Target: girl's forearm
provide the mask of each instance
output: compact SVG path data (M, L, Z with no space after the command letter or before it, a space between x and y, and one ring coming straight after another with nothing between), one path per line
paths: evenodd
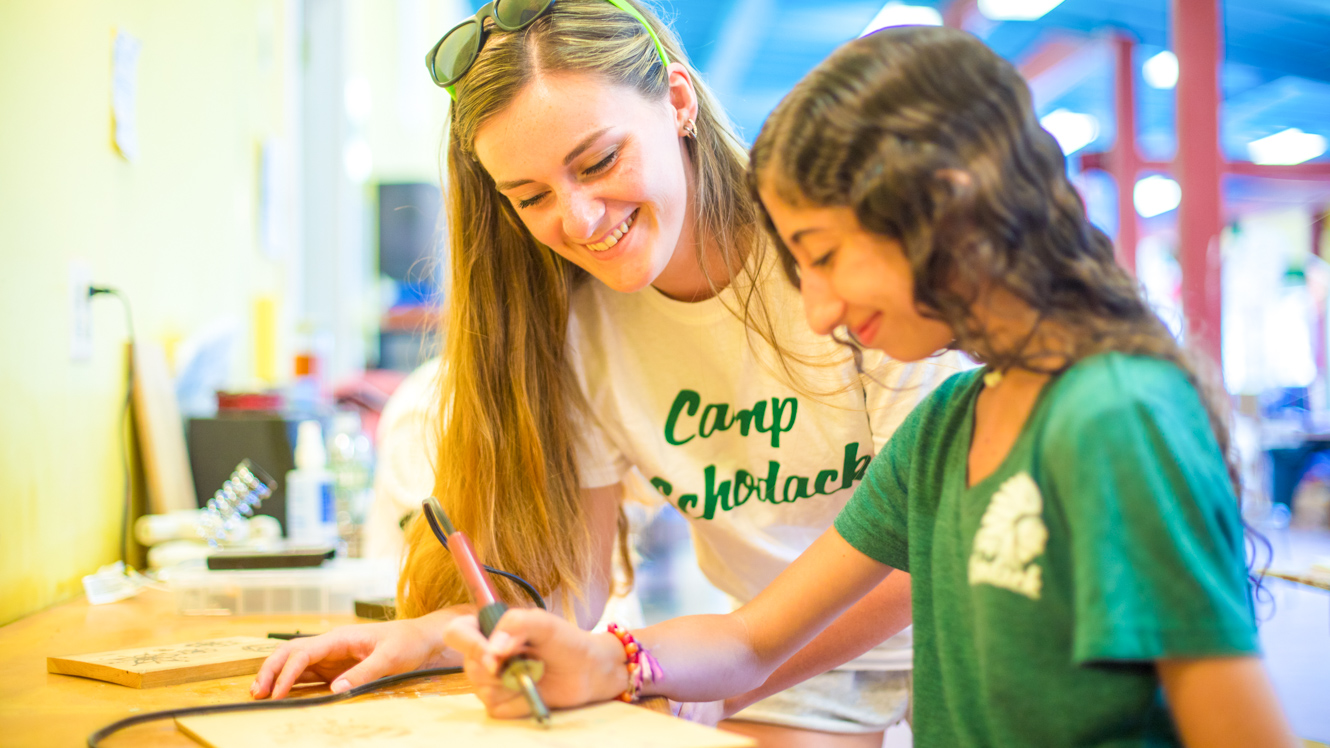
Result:
M907 627L911 621L911 595L909 575L896 571L841 616L811 642L778 668L757 688L726 700L723 715L728 717L764 698L854 659Z
M675 619L633 633L656 656L665 672L664 678L646 691L680 701L715 701L757 689L780 666L864 596L878 587L890 569L860 553L843 540L834 529L829 529L752 601L730 615L691 616ZM903 607L908 617L908 600Z
M659 660L666 675L661 681L646 688L645 694L666 696L677 701L714 701L755 688L761 684L781 662L762 659L755 649L743 619L739 614L690 616L677 618L634 632L634 636Z

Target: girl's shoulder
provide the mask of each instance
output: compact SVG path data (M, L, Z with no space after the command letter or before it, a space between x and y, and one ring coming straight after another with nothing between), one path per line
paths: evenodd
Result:
M1153 356L1108 352L1091 356L1076 363L1056 379L1054 394L1058 399L1082 402L1086 407L1113 408L1126 403L1147 400L1169 399L1188 392L1194 397L1196 393L1189 376L1175 363Z
M1149 421L1166 428L1177 427L1209 433L1209 417L1200 395L1187 373L1174 363L1154 356L1110 352L1092 356L1078 362L1052 382L1044 404L1048 428L1055 433L1067 434L1117 419Z
M954 411L967 408L981 387L981 382L985 369L981 367L970 367L955 372L946 377L919 404L916 409L918 418L925 421L940 418L945 418Z

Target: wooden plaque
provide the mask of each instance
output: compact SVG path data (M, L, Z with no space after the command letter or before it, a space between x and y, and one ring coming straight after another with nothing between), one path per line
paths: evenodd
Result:
M258 673L262 663L283 641L256 637L229 637L174 645L47 658L48 672L86 677L136 688L147 688Z

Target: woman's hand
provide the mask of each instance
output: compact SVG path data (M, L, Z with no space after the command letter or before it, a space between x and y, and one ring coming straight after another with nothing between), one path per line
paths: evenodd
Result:
M344 626L318 636L294 639L284 644L266 659L250 689L253 698L285 698L296 683L330 682L333 693L339 693L385 676L423 668L456 665L456 656L448 657L444 652L442 631L452 619L474 609L470 606L457 606L414 619Z
M570 707L611 699L627 688L627 673L623 646L611 634L588 634L570 622L553 614L533 609L514 609L504 614L488 641L482 634L475 616L457 617L444 631L444 643L464 656L463 667L490 715L497 718L519 718L530 714L529 706L520 692L507 689L501 682L502 665L511 657L521 654L543 662L545 671L537 686L542 699L551 708Z

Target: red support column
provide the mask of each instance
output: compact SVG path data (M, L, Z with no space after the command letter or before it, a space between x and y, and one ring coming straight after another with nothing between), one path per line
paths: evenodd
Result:
M1117 183L1118 227L1116 252L1117 260L1134 276L1136 272L1136 251L1138 239L1137 214L1134 205L1134 186L1142 164L1137 147L1135 85L1135 74L1133 58L1134 40L1119 34L1112 41L1115 75L1114 101L1116 128L1116 139L1108 159L1109 170Z
M1222 228L1222 181L1224 166L1219 140L1219 114L1221 103L1219 75L1223 44L1218 0L1172 0L1172 40L1179 64L1179 77L1176 89L1177 152L1174 171L1182 192L1177 221L1183 307L1188 326L1188 344L1210 356L1217 365L1221 362L1221 285L1220 232Z
M960 29L964 28L966 19L971 14L977 12L977 0L952 0L943 11L944 26Z

